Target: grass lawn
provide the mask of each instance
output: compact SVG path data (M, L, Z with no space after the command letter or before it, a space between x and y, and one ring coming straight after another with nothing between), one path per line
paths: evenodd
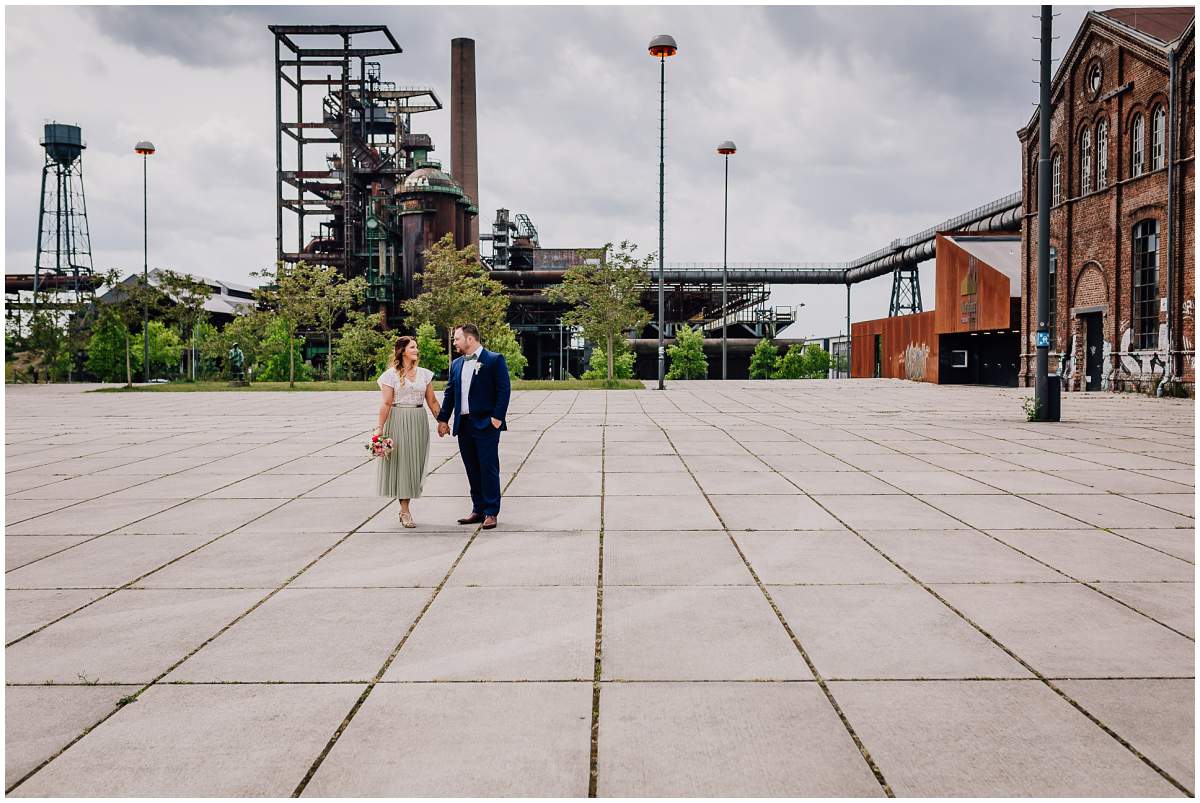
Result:
M254 382L246 387L234 387L223 381L207 382L182 382L151 385L139 385L129 388L123 386L102 388L89 392L123 393L128 392L228 392L289 391L288 382ZM512 390L573 390L610 389L621 390L642 389L646 386L640 380L615 380L611 385L602 380L582 380L575 379L562 381L542 380L513 380ZM298 392L310 391L379 391L376 381L296 382L294 390ZM435 381L434 386L437 391L444 390L445 381Z

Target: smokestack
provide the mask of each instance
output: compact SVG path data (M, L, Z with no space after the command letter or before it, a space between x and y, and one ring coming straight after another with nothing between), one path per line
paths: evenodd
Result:
M454 38L451 44L451 172L477 207L482 208L479 200L475 59L475 40L468 38ZM478 249L479 245L478 215L471 219L468 241Z

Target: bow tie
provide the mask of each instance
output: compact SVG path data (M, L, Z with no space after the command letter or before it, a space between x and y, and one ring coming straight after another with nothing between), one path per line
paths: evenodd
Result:
M477 352L476 354L466 355L463 356L464 361L468 361L466 362L477 360L479 356Z

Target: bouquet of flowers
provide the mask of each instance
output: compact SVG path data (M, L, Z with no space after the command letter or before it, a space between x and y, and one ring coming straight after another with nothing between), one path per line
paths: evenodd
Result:
M367 443L365 447L372 457L387 457L391 452L394 446L392 438L388 438L377 432L372 434L371 440Z

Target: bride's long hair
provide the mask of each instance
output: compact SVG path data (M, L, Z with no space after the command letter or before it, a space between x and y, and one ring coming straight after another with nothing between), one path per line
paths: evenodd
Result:
M416 343L415 337L407 336L400 336L395 342L391 365L403 376L407 374L408 367L404 363L404 353L410 343ZM416 365L419 361L419 357L414 363Z

